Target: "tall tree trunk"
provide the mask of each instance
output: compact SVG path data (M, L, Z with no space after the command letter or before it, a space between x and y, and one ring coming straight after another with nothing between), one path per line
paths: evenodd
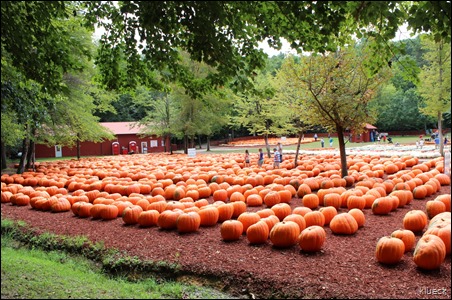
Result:
M28 155L29 142L29 138L28 137L24 139L23 138L22 147L22 155L20 159L19 165L17 170L17 174L21 174L24 172L25 168L25 161Z
M444 157L445 153L444 152L444 140L442 130L442 114L439 110L438 113L438 132L440 141L439 148L440 155Z
M188 136L186 135L184 135L184 153L187 154L188 154Z
M294 168L298 167L297 166L298 159L299 153L301 142L301 141L303 138L303 131L300 131L299 134L297 146L296 153L295 152Z
M340 153L341 169L341 176L344 177L348 175L347 161L346 154L345 144L344 137L344 128L343 128L340 126L336 126L337 133L338 137L338 141Z
M267 152L268 158L271 158L271 152L270 147L268 141L268 134L265 134L264 136L265 144Z
M77 160L80 160L81 154L81 148L80 150L81 146L80 141L78 138L76 143L77 151Z
M205 147L207 147L206 151L210 151L210 136L207 136L207 146Z
M202 149L202 144L201 137L202 136L198 135L198 139L199 149Z
M29 149L26 161L25 169L31 169L35 170L35 145L34 141L30 140L29 143Z
M172 155L171 141L170 134L165 134L167 135L164 135L165 144L164 151L166 152L170 152Z
M2 170L7 168L7 162L6 147L3 142L2 140L1 142L1 168Z

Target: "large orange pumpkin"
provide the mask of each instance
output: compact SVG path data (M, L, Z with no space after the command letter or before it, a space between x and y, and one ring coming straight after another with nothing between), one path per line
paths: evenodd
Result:
M378 240L376 247L375 254L377 261L383 264L393 265L399 262L402 258L405 252L405 246L402 240L398 238L388 236L384 236Z
M249 226L246 231L246 236L250 244L261 244L265 243L268 239L269 235L269 228L266 222L262 220L259 220L259 221Z
M339 234L350 235L355 233L358 229L358 224L354 217L351 214L347 213L340 213L335 216L334 216L329 225L331 230L334 234Z
M414 251L413 256L414 263L420 268L428 270L431 270L439 268L443 262L446 256L446 247L442 239L436 235L430 234L424 234L419 240Z
M177 231L180 233L184 233L195 232L199 229L201 223L201 219L200 215L196 212L184 212L177 217L176 224Z
M147 210L140 213L138 217L137 222L138 223L140 227L145 227L156 226L157 224L160 213L159 211L152 209L151 210Z
M243 233L243 223L237 220L226 220L221 224L220 228L220 232L221 236L224 241L232 241L240 239Z
M403 219L403 227L406 229L413 231L414 233L423 231L426 226L427 226L428 220L427 215L421 210L411 210L406 213Z
M313 252L320 251L323 246L326 239L326 233L323 227L318 226L314 225L303 229L300 234L298 239L298 243L302 251L309 252Z
M300 228L298 224L292 221L282 221L274 225L270 232L269 236L272 243L275 247L289 247L297 244L300 233Z

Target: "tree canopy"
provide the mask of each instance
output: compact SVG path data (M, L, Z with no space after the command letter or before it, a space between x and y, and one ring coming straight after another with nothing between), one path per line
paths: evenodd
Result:
M317 52L336 51L339 47L350 43L355 38L372 37L374 52L368 61L375 73L390 60L398 49L389 45L389 41L395 37L399 27L406 22L414 34L424 31L432 32L435 37L441 37L450 41L450 24L451 6L450 1L440 1L436 2L420 1L407 2L401 1L207 1L84 1L87 8L86 18L91 25L96 24L105 28L105 32L100 41L99 63L108 66L103 73L103 82L111 88L119 88L125 84L131 83L131 78L139 77L147 81L145 69L160 69L169 66L175 74L181 73L178 53L178 49L186 50L193 60L202 61L212 66L218 71L209 75L209 84L224 84L227 77L244 75L246 77L253 73L255 69L263 67L265 54L257 47L258 42L265 41L269 46L279 49L281 45L281 37L290 42L291 47L299 52ZM127 59L127 81L120 81L124 77L118 76L117 59L122 51ZM145 58L139 60L141 54Z
M218 87L231 87L233 91L253 90L253 79L266 64L266 54L257 46L261 41L279 50L283 38L300 54L308 52L321 54L334 53L352 44L355 38L365 39L370 50L364 65L370 77L387 67L388 63L400 54L405 45L390 42L401 25L405 24L415 33L427 32L437 44L440 40L450 46L450 1L191 1L1 1L2 137L2 168L5 154L4 145L12 145L22 138L27 143L39 140L36 134L43 125L67 125L64 117L72 103L79 113L70 119L71 130L58 141L69 143L94 138L82 124L95 124L99 120L92 115L113 110L110 101L118 96L105 91L122 92L122 104L132 101L136 87L142 86L158 94L167 83L176 84L184 94L178 99L188 99L186 108L200 107L201 115L216 124L214 116L219 111L211 109L218 100ZM91 36L96 25L106 30L93 51ZM142 109L153 105L137 105L127 115L131 118L147 115ZM202 77L187 63L187 59L204 63ZM218 129L205 131L189 130L190 134L210 135ZM195 122L206 124L206 119L197 118ZM279 67L283 60L272 62ZM406 77L412 76L410 72L405 72ZM431 64L426 57L424 64ZM272 77L277 73L273 68Z

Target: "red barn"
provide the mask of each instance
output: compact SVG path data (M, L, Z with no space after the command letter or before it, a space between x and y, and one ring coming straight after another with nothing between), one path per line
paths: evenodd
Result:
M139 137L142 128L135 122L104 122L100 124L109 129L115 134L116 139L108 141L104 141L99 143L89 142L80 142L80 156L94 156L117 155L138 153L165 152L165 141L161 137L153 136ZM37 144L35 147L35 154L36 158L62 157L77 156L77 150L76 146L70 147L58 145L49 146L41 144Z
M364 132L360 134L355 134L352 132L351 131L352 136L351 138L351 142L359 143L360 142L372 142L376 140L377 127L374 126L370 124L366 123L364 126Z

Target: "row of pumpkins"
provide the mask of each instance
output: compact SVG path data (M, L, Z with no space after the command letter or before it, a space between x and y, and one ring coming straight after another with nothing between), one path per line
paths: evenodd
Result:
M287 170L261 170L255 177L251 171L244 173L231 162L233 172L223 175L212 173L207 176L182 176L176 181L176 175L170 177L161 169L153 175L133 180L131 176L100 178L91 174L87 175L78 172L64 182L57 177L46 178L46 174L38 172L27 172L21 175L2 175L2 203L9 202L15 205L29 205L36 209L56 212L72 210L73 214L82 217L109 219L122 218L125 224L138 224L142 226L158 226L164 229L176 229L181 233L197 231L201 226L213 226L220 222L221 237L226 241L239 239L244 233L251 244L264 243L269 239L276 247L287 247L298 244L303 251L320 251L326 238L324 226L328 225L334 234L352 234L364 225L365 219L362 209L371 208L373 214L387 214L410 203L411 199L422 199L439 191L441 185L450 184L450 177L439 172L438 168L429 169L437 165L441 166L441 161L437 160L412 166L412 170L403 170L403 164L393 172L393 164L387 163L388 179L383 181L381 177L369 177L369 164L357 159L350 173L346 178L340 178L336 168L319 168L316 177L290 176ZM435 200L426 202L426 210L431 220L440 214L442 227L448 228L448 234L438 235L446 248L444 253L450 254L450 195L439 195ZM427 217L423 211L411 211L406 214L403 224L405 231L415 232L422 231L427 224ZM386 237L377 244L376 256L378 261L389 264L399 262L387 258L395 255L383 246ZM293 197L301 198L302 205L292 210L289 204ZM417 264L424 268L438 268L438 263L430 262ZM247 212L247 206L263 206L267 207L255 212ZM338 208L349 208L347 213L338 213ZM412 250L404 242L404 252ZM213 203L209 205L208 197L213 198ZM430 225L438 227L439 221ZM52 180L59 183L51 186ZM376 169L372 175L379 175ZM56 171L51 166L46 169ZM326 164L331 165L330 159Z

